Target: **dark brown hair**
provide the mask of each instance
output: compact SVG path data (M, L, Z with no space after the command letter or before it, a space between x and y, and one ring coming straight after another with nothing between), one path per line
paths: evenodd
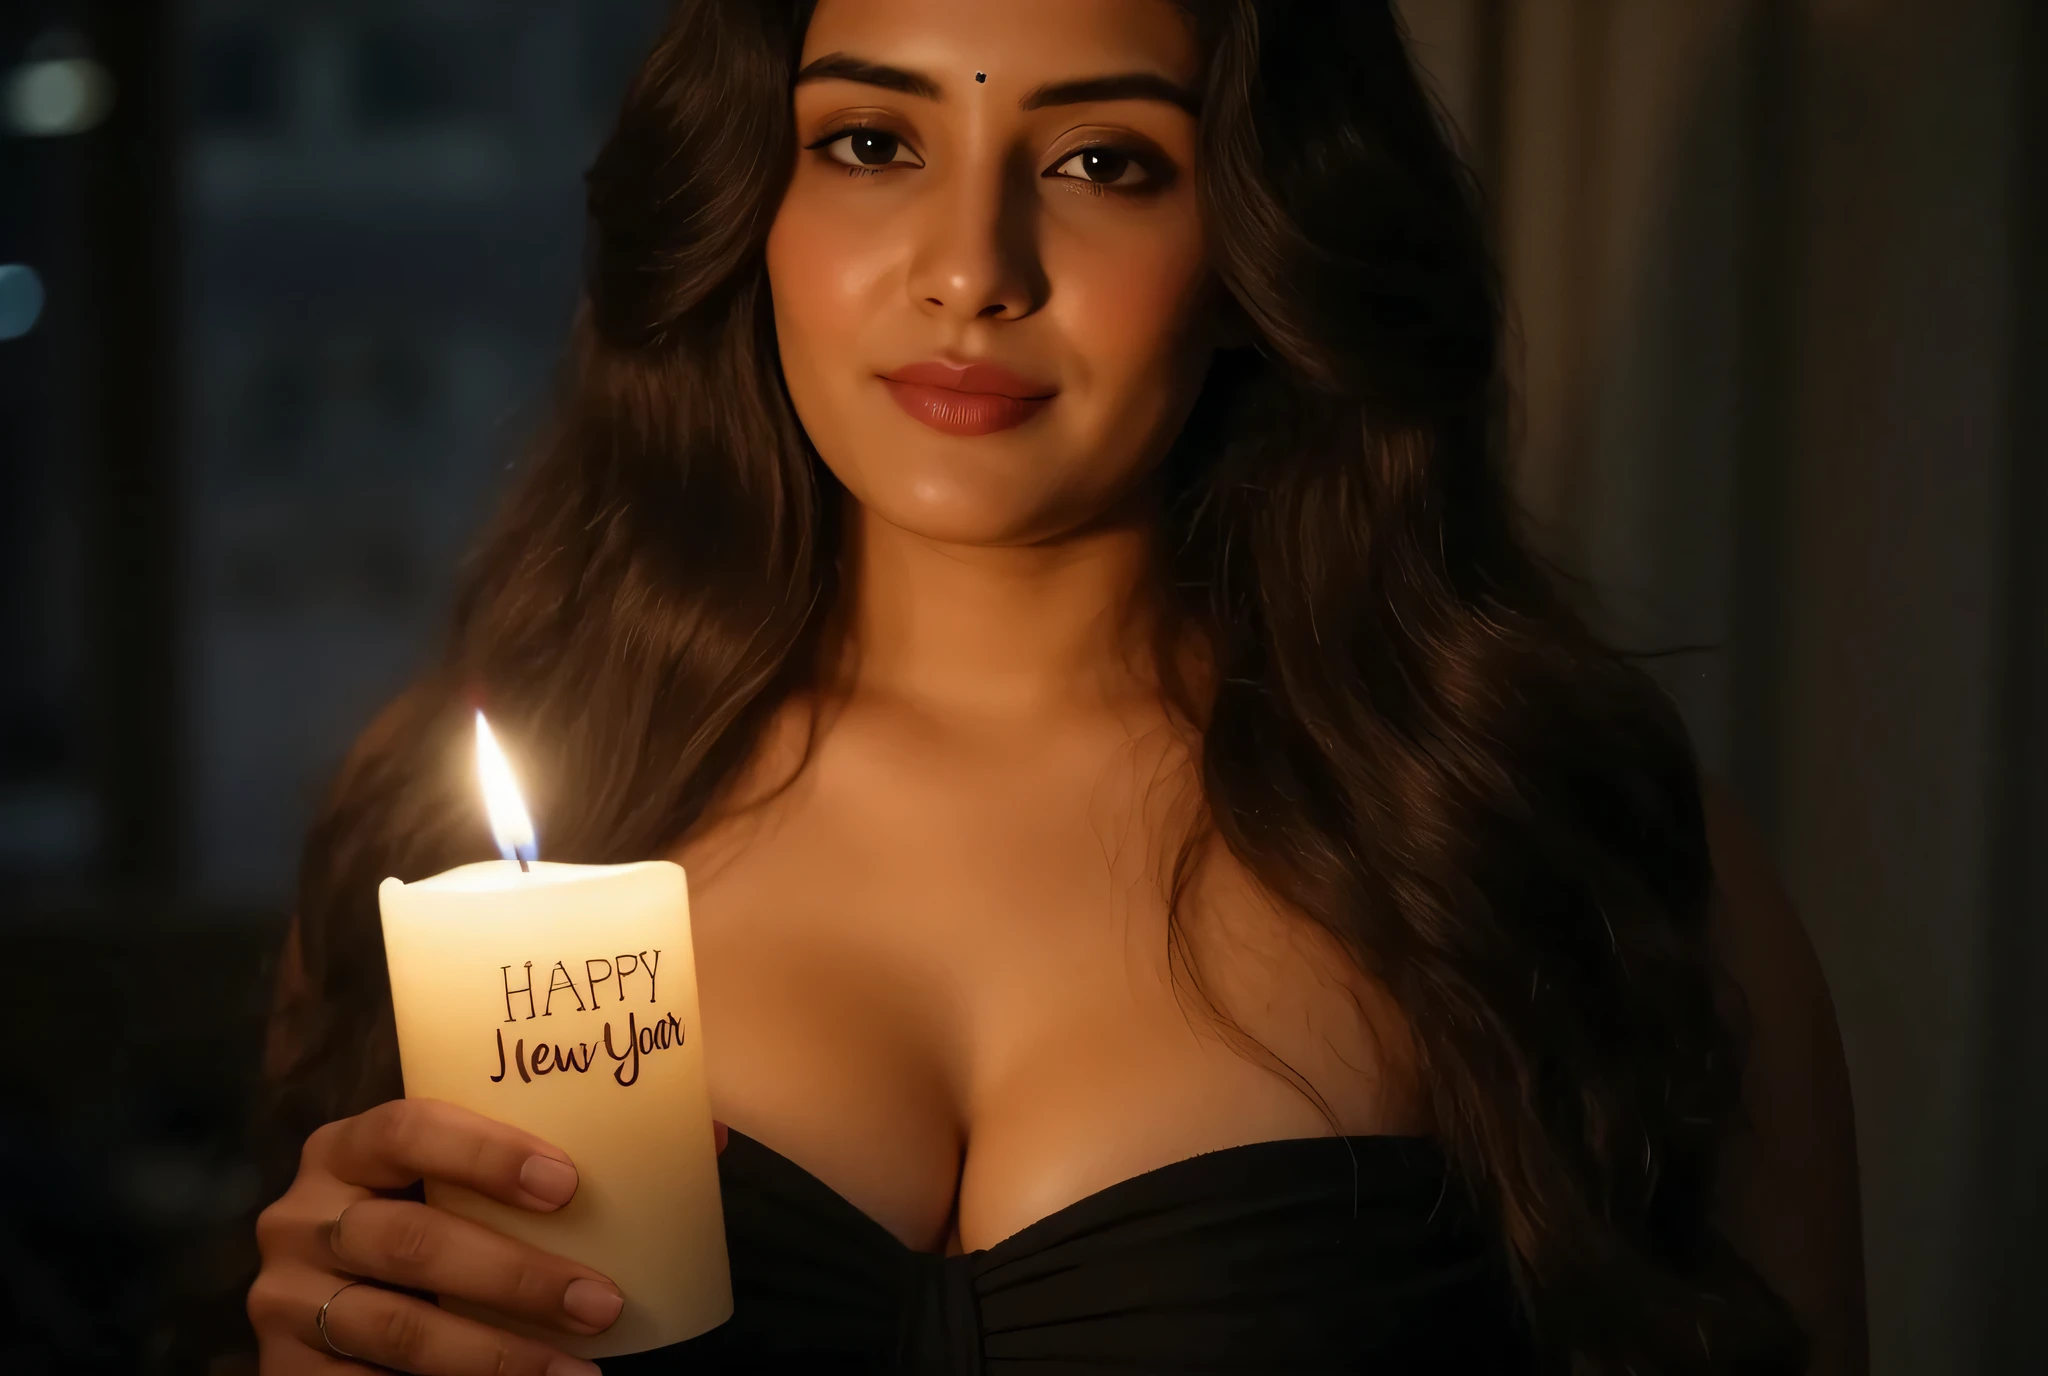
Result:
M1708 1177L1737 1112L1740 1060L1706 952L1712 881L1696 767L1682 722L1650 680L1591 636L1517 537L1499 458L1502 307L1474 190L1413 70L1387 4L1189 3L1207 57L1198 181L1219 274L1255 328L1257 347L1221 355L1166 470L1161 587L1174 623L1200 633L1216 672L1199 719L1205 823L1272 893L1336 935L1406 1014L1448 1156L1498 1228L1535 1332L1582 1371L1797 1370L1802 1359L1785 1311L1708 1229ZM375 894L384 875L414 879L491 853L465 769L469 703L480 694L551 790L532 801L551 858L605 863L660 854L696 825L755 747L768 716L814 670L836 590L839 491L800 429L781 382L762 247L793 159L790 82L810 8L800 0L684 0L626 97L616 130L590 174L587 285L555 430L467 569L445 658L364 734L308 840L298 901L306 993L286 1019L275 1121L290 1155L311 1127L400 1093Z

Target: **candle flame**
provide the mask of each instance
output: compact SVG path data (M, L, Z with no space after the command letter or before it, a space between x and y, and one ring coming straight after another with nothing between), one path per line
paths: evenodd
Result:
M518 860L523 870L529 861L538 857L535 831L510 764L491 731L483 713L479 711L476 718L478 771L493 835L500 852L506 860Z

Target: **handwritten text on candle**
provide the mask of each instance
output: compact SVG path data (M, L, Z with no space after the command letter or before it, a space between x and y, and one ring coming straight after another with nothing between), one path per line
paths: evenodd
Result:
M606 985L616 982L615 1003L624 1001L628 993L626 980L629 975L645 974L648 981L648 1002L654 1002L656 995L655 980L661 952L656 949L651 952L625 953L609 958L590 958L582 962L590 999L588 1005L565 961L557 960L549 974L549 982L537 1015L552 1017L555 994L566 991L575 999L577 1012L600 1007L600 995ZM515 1021L513 997L524 996L526 1006L526 1019L536 1017L536 1006L532 978L533 961L524 962L525 982L516 988L511 984L510 965L500 967L505 991L506 1022ZM597 974L597 967L603 967L603 974ZM637 978L633 989L637 994Z
M565 960L554 962L545 991L537 1000L532 977L533 962L523 962L524 983L513 986L510 965L501 966L507 1022L519 1021L514 1000L523 997L525 1021L569 1012L566 999L561 1010L555 1007L556 994L565 993L574 1001L576 1013L600 1010L609 991L614 1005L638 994L638 975L646 975L649 1004L656 1002L659 949L582 961L584 980L581 986ZM641 1057L684 1044L684 1026L671 1014L662 1011L648 1025L639 1024L637 1011L628 1011L621 1048L615 1041L612 1021L608 1018L596 1040L564 1043L536 1042L529 1056L524 1038L516 1038L509 1064L524 1082L552 1073L588 1073L600 1050L615 1063L613 1078L624 1087L639 1079ZM498 1072L488 1078L495 1083L506 1080L508 1060L501 1027L496 1033Z

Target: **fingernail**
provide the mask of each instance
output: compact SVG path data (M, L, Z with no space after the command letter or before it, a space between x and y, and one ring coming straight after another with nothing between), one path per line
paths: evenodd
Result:
M574 1167L565 1161L538 1155L528 1157L520 1169L519 1178L522 1185L528 1192L545 1201L559 1206L567 1203L575 1194L579 1178Z
M552 1359L546 1369L546 1376L602 1376L601 1368L592 1363L562 1355Z
M586 1278L578 1278L567 1287L563 1299L563 1307L571 1316L583 1323L600 1328L606 1327L617 1318L623 1307L623 1296L607 1284Z

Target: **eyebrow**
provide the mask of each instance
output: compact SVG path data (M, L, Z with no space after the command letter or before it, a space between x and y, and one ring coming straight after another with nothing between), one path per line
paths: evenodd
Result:
M1019 101L1019 108L1028 111L1057 106L1126 100L1147 100L1170 104L1192 115L1199 115L1199 102L1193 92L1166 77L1151 72L1131 72L1042 84L1027 92ZM842 80L935 101L945 98L938 82L923 73L866 60L850 54L835 52L819 57L799 70L794 81L798 85L821 80Z
M796 74L795 85L822 80L842 80L875 87L935 101L943 99L941 88L933 79L920 73L873 62L849 54L836 52L822 56L806 65Z
M1028 111L1047 107L1124 100L1147 100L1171 104L1193 115L1199 115L1199 103L1193 92L1163 76L1147 72L1132 72L1044 84L1026 93L1019 102L1019 108Z

